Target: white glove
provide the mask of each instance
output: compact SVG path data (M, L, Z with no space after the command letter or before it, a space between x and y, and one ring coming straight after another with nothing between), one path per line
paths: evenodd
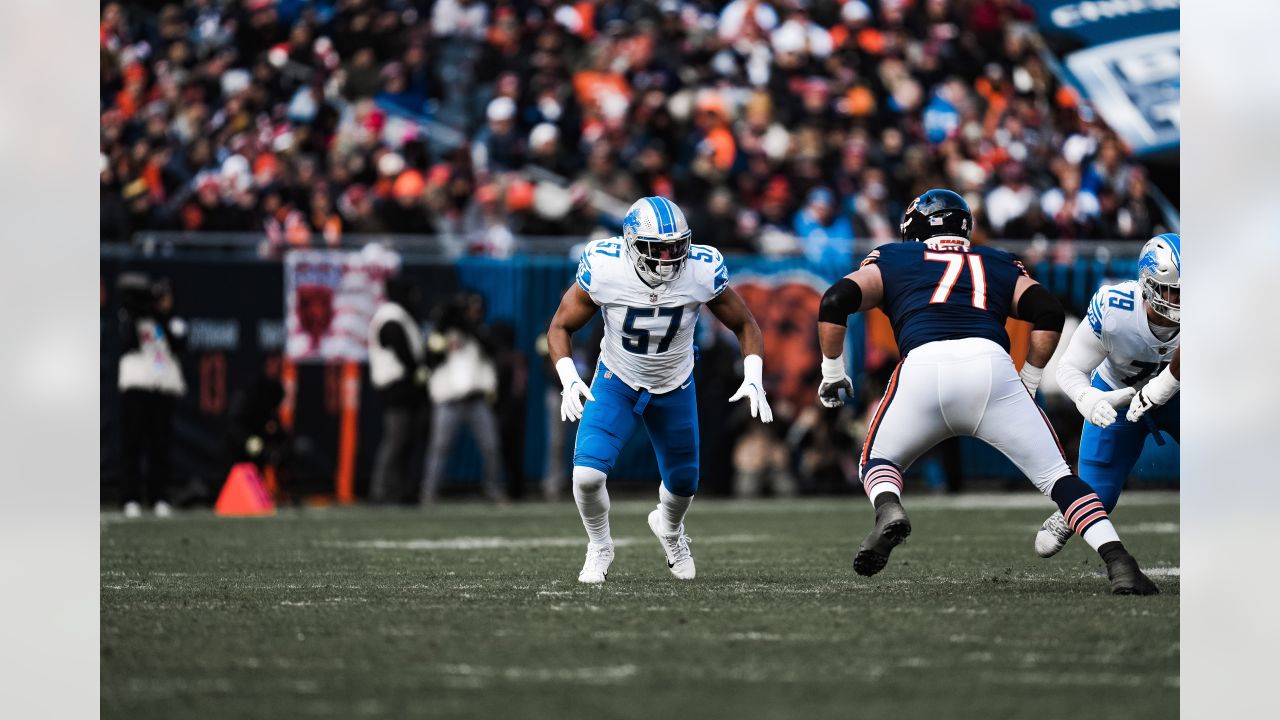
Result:
M587 401L595 401L588 385L581 378L571 357L565 357L558 361L555 366L563 387L562 393L561 417L562 421L576 421L581 418L584 410L584 404L581 398L585 397Z
M1125 404L1134 396L1135 392L1132 388L1126 388L1105 392L1096 388L1089 387L1075 400L1077 409L1087 421L1101 428L1105 428L1115 422L1117 415L1116 408Z
M1024 363L1023 367L1020 373L1020 378L1031 396L1034 398L1043 375L1045 369L1036 367L1028 363Z
M829 358L823 357L821 363L822 379L818 392L819 399L823 406L830 408L841 407L844 403L840 396L840 390L844 389L851 402L853 398L853 389L852 382L845 371L843 354L836 358Z
M1147 412L1153 408L1164 405L1177 393L1180 387L1180 381L1172 375L1170 370L1166 368L1143 387L1133 398L1125 417L1131 422L1137 422Z
M733 396L729 397L729 402L734 402L744 397L749 398L751 417L758 417L764 423L770 423L773 418L771 409L766 399L766 393L763 387L762 372L762 357L753 354L745 357L743 361L744 369L744 381Z

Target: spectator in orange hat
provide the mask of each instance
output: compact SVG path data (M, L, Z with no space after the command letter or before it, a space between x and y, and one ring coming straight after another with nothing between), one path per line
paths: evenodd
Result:
M378 202L376 206L379 217L389 232L407 234L425 234L433 231L425 206L425 182L420 171L413 169L403 171L397 176L392 187L392 197Z

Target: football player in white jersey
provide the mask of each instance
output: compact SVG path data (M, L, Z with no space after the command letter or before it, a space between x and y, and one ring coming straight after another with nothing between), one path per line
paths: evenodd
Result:
M1180 440L1178 389L1180 385L1180 235L1167 232L1146 242L1140 255L1137 280L1102 286L1092 298L1085 322L1078 327L1058 366L1056 377L1064 393L1073 400L1086 421L1080 438L1079 476L1094 489L1108 512L1113 510L1126 480L1140 454L1149 433L1162 442L1160 431ZM1036 553L1047 558L1060 551L1072 535L1061 513L1055 513L1045 521L1035 540ZM1128 407L1122 418L1116 409Z
M739 295L729 285L724 257L712 247L691 244L691 233L682 210L664 197L645 197L633 204L623 222L623 236L591 242L583 252L575 282L566 292L547 332L549 351L563 386L562 420L581 420L576 437L572 475L574 496L589 540L579 582L604 583L614 555L608 515L610 504L605 481L637 422L643 420L656 452L661 478L658 507L648 515L648 525L662 545L669 570L679 579L694 579L696 570L682 522L697 488L699 473L699 441L694 378L694 330L702 304L738 337L743 356L744 382L730 400L749 399L751 415L767 423L773 419L762 382L762 336L757 323ZM570 355L572 334L587 323L598 309L603 313L604 330L600 359L590 387L578 374Z

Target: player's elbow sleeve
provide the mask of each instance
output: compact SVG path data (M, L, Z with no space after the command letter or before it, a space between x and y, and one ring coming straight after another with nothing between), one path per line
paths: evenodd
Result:
M819 310L819 320L843 326L847 325L847 319L849 315L858 311L861 307L863 295L860 286L854 281L848 278L842 278L829 288L822 298Z
M1017 314L1020 319L1031 322L1034 330L1061 332L1065 323L1065 311L1060 302L1049 291L1039 284L1033 284L1024 291L1019 299L1017 307Z

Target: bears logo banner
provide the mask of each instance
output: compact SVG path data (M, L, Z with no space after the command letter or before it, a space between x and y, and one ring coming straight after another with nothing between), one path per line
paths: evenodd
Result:
M304 362L322 362L342 360L365 362L368 356L367 339L369 323L383 295L385 279L397 269L400 260L392 253L334 251L330 250L300 250L291 252L285 257L285 295L286 355L290 360Z

